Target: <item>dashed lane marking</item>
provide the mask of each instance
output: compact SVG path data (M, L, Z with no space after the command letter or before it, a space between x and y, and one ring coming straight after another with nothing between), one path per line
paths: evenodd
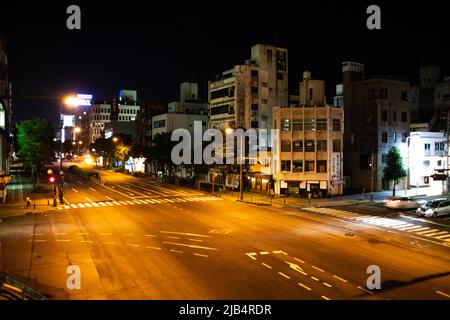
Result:
M372 295L374 294L374 293L360 286L357 287L357 288L363 291Z
M266 264L267 263L261 263L262 265L269 269L273 269L272 268L271 266Z
M313 265L311 267L321 272L326 272L324 270L317 267Z
M168 251L179 253L183 253L183 251L178 250L174 250L172 249Z
M449 298L450 298L450 295L442 292L440 291L436 291L436 293L446 297Z
M333 277L345 283L348 283L348 281L336 275L333 275Z
M206 257L207 259L208 255L196 253L193 254L193 255L201 257Z
M162 243L174 245L187 247L192 248L198 249L211 250L216 251L220 249L215 248L202 246L187 244L171 242L162 241L164 242Z
M278 272L278 274L287 279L291 279L289 278L291 277L281 272Z
M325 300L331 300L331 299L323 295L320 297Z
M160 231L160 233L167 234L173 234L189 236L194 236L198 237L211 238L211 236L207 235L200 234L188 233L181 232L165 231Z
M298 283L298 285L309 291L313 290L311 288L307 286L302 283Z

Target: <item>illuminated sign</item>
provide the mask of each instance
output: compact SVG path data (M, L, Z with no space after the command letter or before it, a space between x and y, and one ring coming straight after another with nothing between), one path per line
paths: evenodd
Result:
M76 98L78 107L79 106L89 106L91 105L91 101L93 97L92 95L86 94L77 94Z
M63 127L74 127L75 125L75 116L73 115L66 115L62 114Z
M108 139L112 137L113 135L113 129L111 128L107 128L109 129L105 129L105 139Z

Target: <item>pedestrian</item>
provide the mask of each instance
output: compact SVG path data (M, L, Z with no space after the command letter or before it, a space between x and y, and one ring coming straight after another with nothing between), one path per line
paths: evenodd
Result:
M29 196L27 196L26 199L26 205L28 209L31 203L31 200Z

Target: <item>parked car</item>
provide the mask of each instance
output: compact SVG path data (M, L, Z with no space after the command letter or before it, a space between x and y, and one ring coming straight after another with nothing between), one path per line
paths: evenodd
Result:
M425 200L413 199L415 198L407 197L390 197L392 198L387 198L383 200L384 204L384 206L393 209L415 209L426 202Z
M419 216L430 217L435 217L443 215L447 215L450 214L450 200L448 199L437 199L429 201L427 203L421 206L417 209L417 213Z

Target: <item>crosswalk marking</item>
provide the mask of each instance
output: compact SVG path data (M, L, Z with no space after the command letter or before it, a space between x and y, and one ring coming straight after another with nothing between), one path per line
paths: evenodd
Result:
M308 207L303 210L323 214L325 214L341 218L344 218L356 221L384 227L407 232L447 242L450 242L450 233L447 231L443 231L439 229L430 229L430 227L424 227L420 225L415 224L384 217L366 215L362 216L355 213L343 211L338 209L317 207Z
M437 239L441 239L439 240L443 239L450 238L450 234L446 233L448 234L442 235L435 237Z
M82 208L103 207L113 206L116 205L118 206L123 205L150 204L171 203L181 202L204 201L219 201L223 199L215 197L211 197L205 196L207 197L198 197L182 198L160 199L149 199L137 200L139 199L120 201L108 201L79 203L77 204L64 205L58 209Z
M428 237L432 237L445 234L449 233L446 231L440 231L442 232L431 233L433 234L427 234L426 236Z

